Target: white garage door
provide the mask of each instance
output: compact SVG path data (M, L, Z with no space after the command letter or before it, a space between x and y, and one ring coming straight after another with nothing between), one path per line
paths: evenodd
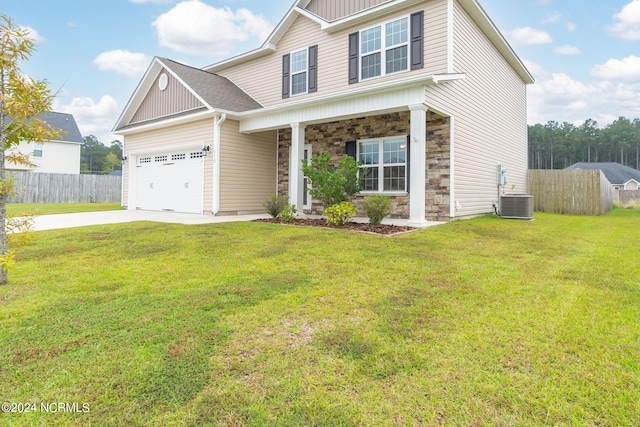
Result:
M204 154L200 151L185 151L150 155L138 157L136 171L136 208L147 210L166 210L191 213L203 213L203 174Z

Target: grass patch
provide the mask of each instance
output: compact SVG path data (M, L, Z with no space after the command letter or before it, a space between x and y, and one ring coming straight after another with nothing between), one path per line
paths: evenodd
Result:
M492 216L457 222L391 238L335 230L288 227L259 223L184 225L137 223L38 232L11 276L11 284L0 289L0 395L8 402L87 402L92 410L86 414L62 413L0 414L1 425L519 425L640 425L640 272L636 255L640 249L640 211L617 209L601 217L537 214L534 222L502 220Z
M64 213L95 212L96 211L121 210L122 206L118 203L7 203L7 214L10 216L33 215L59 214Z

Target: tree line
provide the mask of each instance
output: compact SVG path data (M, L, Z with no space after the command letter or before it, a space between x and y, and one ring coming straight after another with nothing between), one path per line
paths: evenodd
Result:
M528 125L529 169L563 169L577 162L616 162L640 170L640 119L631 120L624 117L619 118L603 128L599 128L595 120L589 119L578 126L565 122L561 124L555 121L550 121L545 124Z
M90 135L83 138L84 142L81 148L81 174L107 174L115 170L121 170L122 166L122 154L123 144L118 140L112 141L110 147L106 146L93 135Z

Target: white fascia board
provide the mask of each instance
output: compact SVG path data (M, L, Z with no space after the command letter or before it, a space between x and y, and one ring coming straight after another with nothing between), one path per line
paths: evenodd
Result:
M461 5L504 57L510 65L511 65L526 84L534 84L535 80L526 67L499 30L484 10L476 0L458 0Z
M163 66L160 62L158 57L154 57L131 97L122 112L112 130L112 133L116 133L115 131L120 127L126 125L135 113L153 84L155 78L149 78L150 75L154 74L155 76L159 73Z
M321 30L331 33L360 23L373 18L419 3L425 0L393 0L367 9L354 15L335 21L329 22L305 9L311 1L308 0L300 0L295 3L268 37L264 44L260 47L251 51L208 66L203 68L203 70L216 73L229 67L273 53L276 49L276 45L288 30L298 16L302 16L315 22L320 25Z
M261 47L245 53L202 68L205 71L215 73L235 65L262 57L274 53L276 49L276 45L273 43L264 43Z
M424 86L444 82L459 80L465 78L465 74L438 75L428 74L426 75L413 76L403 79L346 91L335 94L298 101L236 114L240 121L240 132L252 132L279 128L293 122L311 123L324 121L331 118L340 117L359 116L365 113L375 111L379 113L398 111L410 105L424 102ZM395 105L383 100L391 92L398 92ZM362 107L359 103L365 99L369 100L366 107Z
M151 123L146 123L144 122L139 125L133 125L125 129L118 130L115 134L126 136L132 134L154 130L177 125L214 117L219 110L206 110L198 113L172 118L168 118L164 120L155 121Z
M156 56L150 66L141 80L114 127L111 133L126 135L121 131L115 131L121 126L126 126L142 103L149 91L152 87L158 75L164 70L171 75L193 95L209 110L213 110L213 107L209 104L174 72Z
M48 142L43 142L46 143L56 143L67 144L78 145L82 145L85 143L83 142L73 141L55 140L51 140Z
M302 0L292 6L284 17L274 29L263 44L258 48L211 65L202 68L203 70L215 73L235 65L262 57L275 52L277 44L291 26L302 10L299 6L306 7L310 1Z

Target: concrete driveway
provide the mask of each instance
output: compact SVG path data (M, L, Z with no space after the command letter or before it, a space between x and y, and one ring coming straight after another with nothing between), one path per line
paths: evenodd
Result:
M200 224L230 222L245 221L249 221L261 218L269 218L267 214L249 215L218 216L156 211L131 210L117 210L111 211L76 213L35 216L33 230L37 231L78 227L95 225L123 223L139 221L150 221L167 223L186 224Z

